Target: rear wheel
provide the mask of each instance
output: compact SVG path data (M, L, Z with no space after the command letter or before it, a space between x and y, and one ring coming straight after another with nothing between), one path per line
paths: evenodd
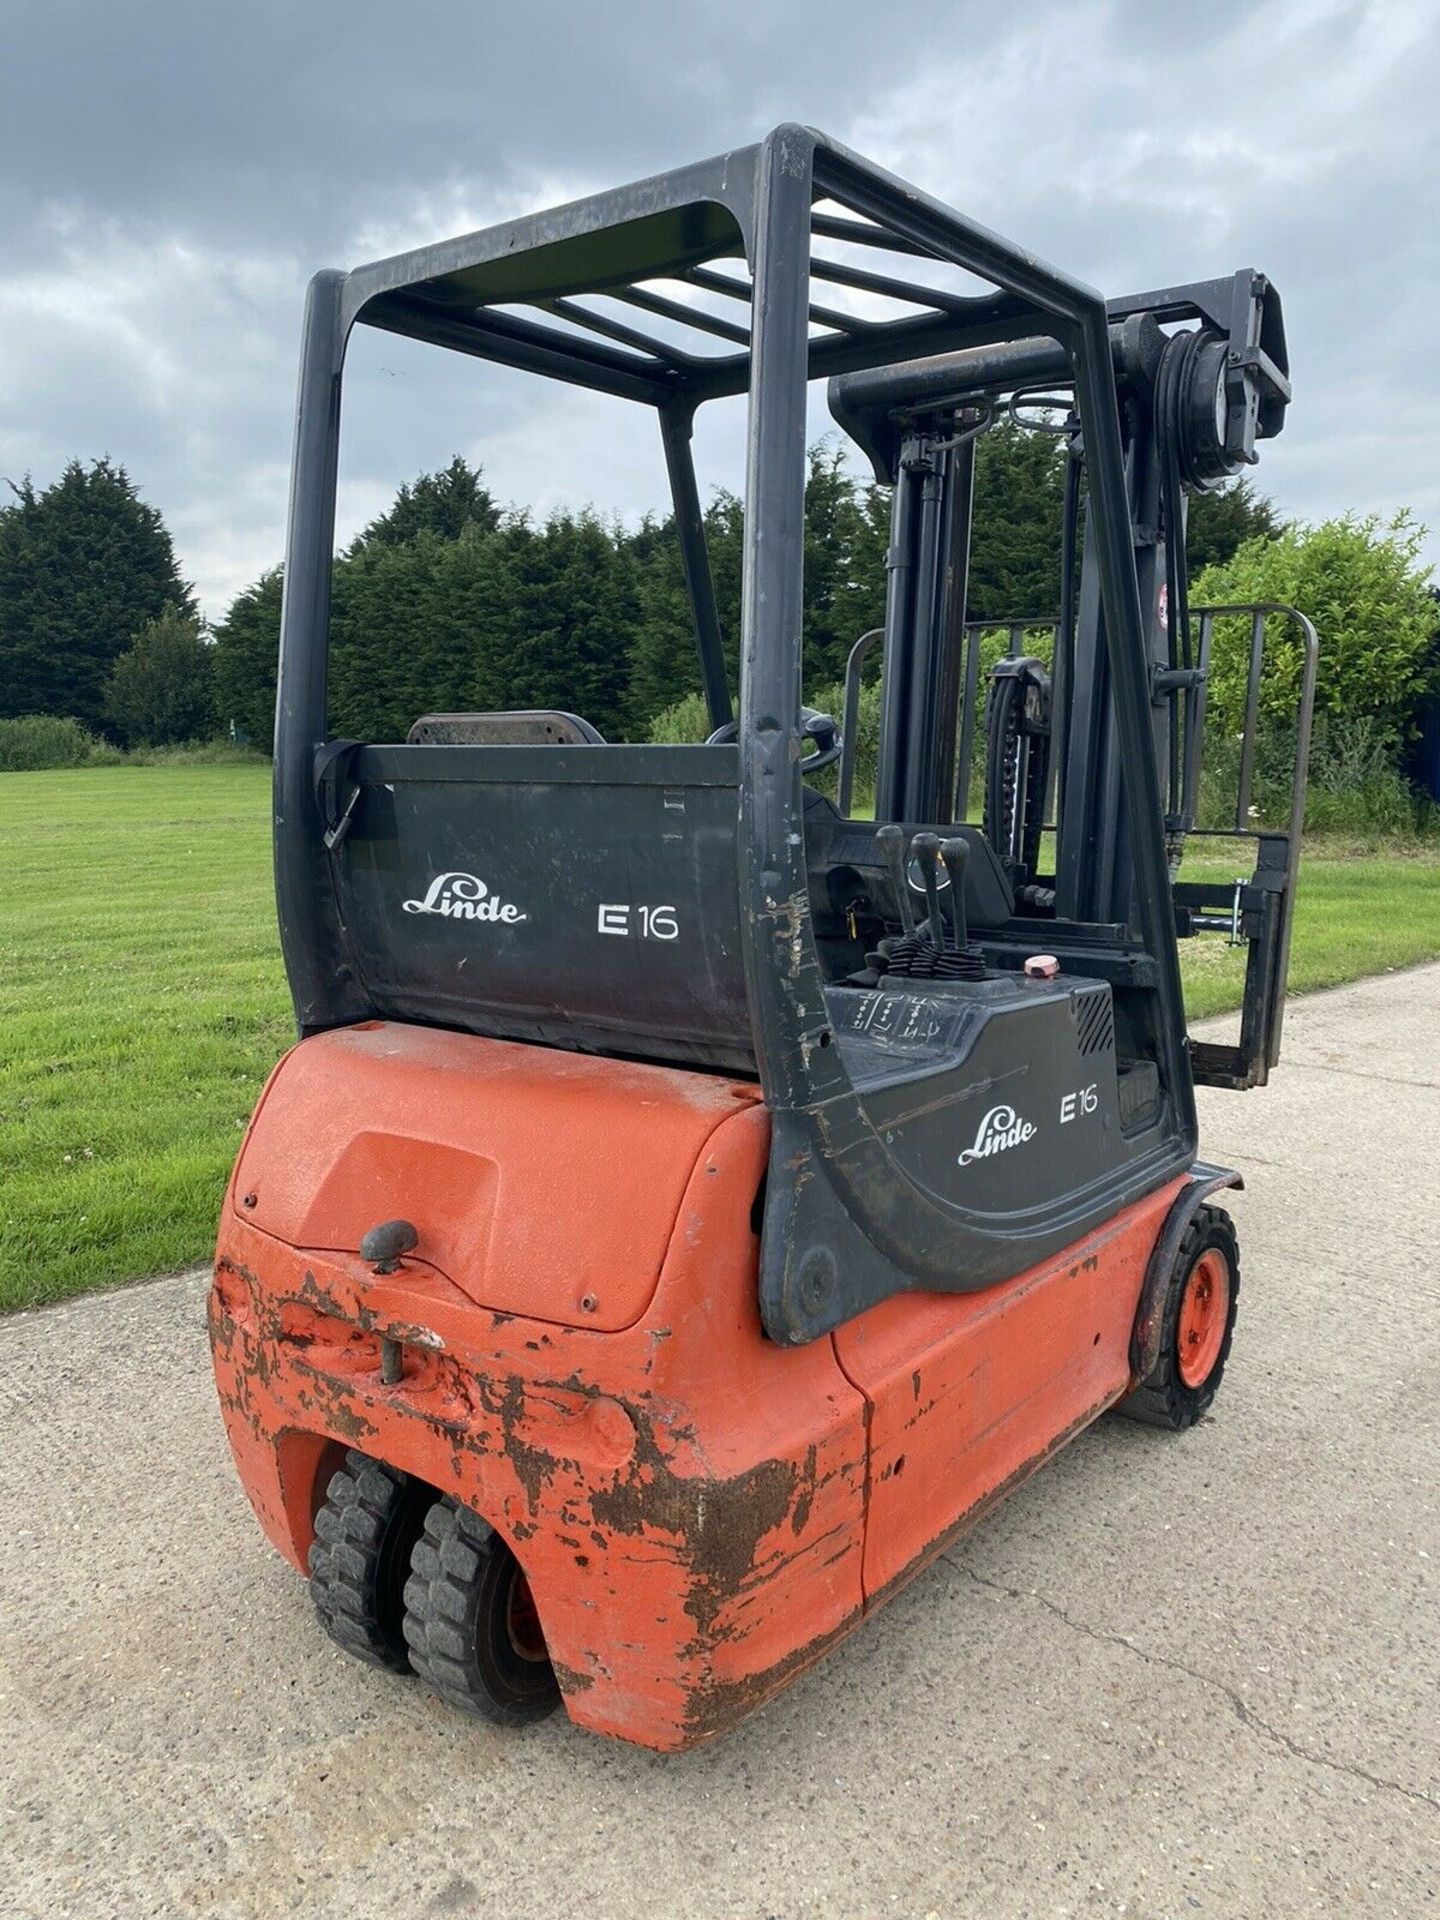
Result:
M1158 1361L1148 1378L1115 1410L1126 1417L1174 1431L1193 1426L1209 1407L1221 1382L1233 1338L1239 1290L1238 1240L1231 1217L1220 1207L1199 1207L1180 1244L1167 1292Z
M330 1481L326 1497L315 1518L315 1536L309 1555L311 1594L322 1627L346 1651L372 1665L403 1674L411 1669L403 1628L405 1585L414 1549L434 1490L389 1466L352 1450Z
M451 1705L501 1724L522 1724L545 1716L558 1704L559 1692L530 1586L514 1555L496 1532L469 1509L444 1498L430 1507L412 1557L412 1572L406 1585L404 1630L414 1671Z

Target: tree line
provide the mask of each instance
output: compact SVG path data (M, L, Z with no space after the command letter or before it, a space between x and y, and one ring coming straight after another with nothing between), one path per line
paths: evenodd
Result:
M556 512L538 526L525 512L502 511L477 471L457 456L446 469L403 486L392 509L365 529L335 563L332 580L330 713L335 731L363 738L400 738L423 712L552 706L581 713L608 739L647 739L656 717L699 686L693 630L673 519L649 514L633 529L590 512ZM836 684L855 639L884 620L890 491L855 477L837 443L826 440L810 448L807 470L802 645L806 687ZM1005 423L982 442L978 456L976 531L968 603L976 619L1052 611L1057 601L1064 459L1054 439ZM216 677L223 708L255 738L268 733L281 588L278 568L241 595L216 633ZM738 680L743 508L732 491L716 489L703 516L724 649L733 689ZM1243 486L1203 506L1195 546L1202 564L1277 526L1271 505Z
M10 486L11 501L0 510L0 716L49 715L72 717L94 732L122 734L125 724L110 711L111 681L118 661L157 623L189 634L191 654L199 653L200 639L193 588L181 577L171 536L158 510L142 500L124 469L106 457L87 464L74 459L51 486L39 492L28 477ZM181 716L186 726L211 727L214 715L205 711Z
M630 527L591 511L553 513L542 521L496 501L479 469L459 458L401 487L392 505L336 556L333 569L331 724L336 734L396 739L425 711L557 706L583 714L609 739L642 739L700 683L674 522L655 514ZM117 463L73 461L48 489L23 480L0 511L0 715L64 715L119 746L155 745L228 733L269 749L283 582L277 565L239 594L212 632L201 623L165 524ZM1319 712L1367 716L1388 753L1401 743L1418 696L1435 677L1433 604L1413 525L1346 518L1312 529L1282 527L1268 501L1243 480L1192 502L1188 550L1196 599L1283 598L1314 609L1325 631ZM980 441L968 606L974 619L1052 614L1058 600L1064 453L1056 438L1005 421ZM832 439L810 449L806 490L803 645L806 689L834 689L855 638L883 621L890 492L857 477ZM731 682L738 677L743 508L733 492L716 489L703 516ZM1228 699L1227 656L1216 660L1214 702Z
M392 738L424 711L555 705L582 713L608 738L646 738L655 716L698 685L693 635L673 520L653 514L631 528L591 511L553 513L541 523L494 500L480 470L461 459L401 487L393 505L335 558L332 595L332 721L338 732ZM278 565L239 594L212 633L203 627L165 524L119 465L108 459L73 463L43 492L23 480L0 513L0 715L63 714L122 746L197 739L220 729L268 745L272 719L282 583ZM837 682L853 639L883 620L889 491L855 478L836 443L826 440L809 452L804 580L804 657L807 686ZM1056 602L1063 463L1054 439L1005 424L981 443L970 603L976 618L1048 612ZM727 661L737 676L743 512L737 496L719 488L706 508L705 524ZM1202 558L1275 526L1270 505L1243 488L1205 504Z

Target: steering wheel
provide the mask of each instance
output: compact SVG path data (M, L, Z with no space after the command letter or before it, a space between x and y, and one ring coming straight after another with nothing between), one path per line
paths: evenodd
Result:
M800 760L801 775L812 774L834 764L840 757L843 750L843 737L833 717L803 706L800 710L801 735L814 743L813 749ZM714 731L706 740L707 745L732 744L738 742L739 722L733 719Z

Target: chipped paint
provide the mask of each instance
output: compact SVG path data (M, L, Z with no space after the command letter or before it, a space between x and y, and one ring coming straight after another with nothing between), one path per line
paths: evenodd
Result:
M1142 1204L1089 1243L986 1294L896 1298L806 1347L782 1349L762 1335L751 1205L768 1161L770 1129L765 1109L746 1101L697 1148L647 1315L625 1329L546 1323L481 1308L416 1259L383 1277L352 1255L291 1248L227 1204L208 1319L224 1421L246 1491L270 1540L303 1571L317 1502L338 1449L355 1444L473 1507L512 1545L533 1590L567 1708L578 1724L662 1751L692 1746L730 1728L814 1661L1124 1389L1130 1325L1146 1258L1169 1198ZM614 1235L613 1261L623 1260L632 1222L596 1217L594 1232ZM401 1379L381 1382L382 1343L401 1343ZM522 1188L506 1204L532 1208L542 1233L547 1194ZM596 1112L593 1153L606 1153L604 1113Z
M860 1615L864 1470L861 1404L823 1341L803 1356L785 1355L762 1338L756 1307L756 1245L748 1217L769 1147L764 1110L744 1102L706 1139L682 1201L648 1321L611 1334L494 1315L443 1292L417 1261L383 1277L350 1256L300 1252L264 1234L236 1209L226 1209L216 1273L247 1270L248 1324L228 1313L219 1279L211 1304L212 1349L227 1433L260 1523L291 1563L304 1568L316 1487L302 1483L326 1444L355 1443L474 1507L508 1540L530 1579L568 1709L580 1724L664 1750L706 1739L773 1687L814 1641ZM380 1341L419 1328L439 1342L406 1343L401 1381L380 1384ZM533 1193L538 1225L547 1200Z

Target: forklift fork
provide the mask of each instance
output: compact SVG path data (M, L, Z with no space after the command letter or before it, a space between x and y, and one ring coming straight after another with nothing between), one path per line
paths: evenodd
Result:
M1305 804L1318 655L1317 631L1305 614L1276 602L1199 608L1198 681L1185 738L1186 791L1197 796L1203 764L1206 689L1216 620L1247 617L1250 623L1245 706L1232 826L1216 828L1189 827L1189 835L1200 840L1254 842L1255 871L1231 884L1174 882L1178 934L1224 933L1233 945L1248 947L1239 1044L1190 1040L1192 1071L1196 1083L1238 1090L1264 1085L1280 1054L1286 983ZM1284 828L1257 827L1256 780L1267 631L1280 622L1290 629L1300 649L1300 681L1295 714L1295 747L1290 805Z

